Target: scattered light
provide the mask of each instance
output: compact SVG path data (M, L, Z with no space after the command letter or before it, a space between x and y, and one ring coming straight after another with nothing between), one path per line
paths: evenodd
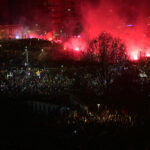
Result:
M73 52L74 51L78 52L83 51L86 49L87 44L85 40L81 38L77 38L78 37L77 35L76 38L72 37L73 38L71 38L66 42L64 44L64 48L65 48L72 51ZM80 37L80 34L79 36Z
M132 60L137 61L139 58L139 51L137 49L136 51L132 51L130 54L131 61Z
M126 25L126 27L130 27L135 26L131 24L127 24L129 25Z
M136 60L138 60L138 56L135 54L134 56L133 54L133 59Z
M150 52L147 52L146 55L146 57L150 57Z
M62 41L60 40L55 40L56 43L62 43Z
M74 49L75 51L79 51L80 50L79 47L75 47Z
M49 41L52 41L54 39L50 38L49 37Z
M16 35L16 39L19 39L20 38L19 35Z

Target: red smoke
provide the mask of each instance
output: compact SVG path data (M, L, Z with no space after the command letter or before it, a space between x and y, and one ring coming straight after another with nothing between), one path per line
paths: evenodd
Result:
M63 41L60 40L56 40L55 36L53 36L53 32L49 32L41 35L36 34L38 33L30 33L28 38L35 38L44 40L53 41L57 43L61 43Z
M82 8L82 23L84 31L88 38L90 40L94 38L104 32L110 33L113 37L119 37L125 44L127 49L127 53L130 59L133 60L137 60L142 56L150 57L150 39L147 34L148 27L147 25L149 20L149 24L150 22L150 17L148 21L148 19L147 15L145 15L146 10L145 12L144 9L146 7L139 3L134 3L130 5L129 1L126 2L120 1L122 3L119 3L119 1L113 2L109 0L105 1L106 0L101 0L97 6L94 6L90 3L86 3Z
M64 43L64 50L68 49L73 52L75 53L85 51L87 47L89 41L95 38L101 34L102 32L106 32L111 34L114 37L119 38L125 43L128 55L131 60L137 60L142 56L150 57L150 39L148 33L147 35L148 27L148 23L150 26L150 18L148 18L148 6L146 2L148 0L138 0L134 1L128 0L99 0L99 3L94 4L94 2L88 3L87 1L82 5L81 6L81 22L83 27L83 31L81 35L81 36L76 37L72 37ZM56 40L52 31L41 36L34 34L30 35L30 37L35 38L44 39L61 43L61 40ZM65 21L65 25L70 36L71 35L72 35L75 25L78 21L78 19L74 19L75 21L67 19L69 20ZM93 1L95 0L90 0Z
M86 41L79 35L77 37L73 37L68 40L68 41L64 43L64 47L65 49L69 49L75 51L84 51L86 49L87 45Z
M35 38L39 39L43 39L44 38L35 33L30 33L28 38L32 38L31 39Z
M51 41L55 38L53 38L53 33L51 32L49 32L45 34L44 38L47 40Z

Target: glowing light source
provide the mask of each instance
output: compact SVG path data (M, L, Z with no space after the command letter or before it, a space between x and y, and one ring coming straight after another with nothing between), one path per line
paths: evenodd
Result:
M75 47L74 49L75 51L79 51L80 50L79 47Z
M20 38L19 35L16 35L16 39L19 39Z
M50 38L49 37L49 41L52 41L54 39Z
M150 52L147 52L146 55L146 57L150 57Z
M127 24L126 27L131 27L135 25L129 24Z
M78 37L77 35L75 39L75 37L70 38L67 42L64 43L64 47L69 50L76 51L76 52L83 51L85 50L87 45L86 41L82 38L78 38Z
M139 58L139 52L137 50L130 53L130 55L131 59L135 61L137 61Z
M133 59L136 60L138 60L138 56L135 54L134 56L133 54Z

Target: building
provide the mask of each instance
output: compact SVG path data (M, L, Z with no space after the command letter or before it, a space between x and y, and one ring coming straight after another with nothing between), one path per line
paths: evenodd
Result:
M64 35L68 32L69 35L69 29L71 29L72 25L70 25L72 21L75 24L79 24L80 20L80 15L79 11L80 3L84 0L47 0L46 4L47 10L48 8L49 15L52 21L52 25L55 33L58 34L55 36Z
M20 25L0 25L0 40L2 40L7 39L5 40L10 39L19 39L23 38L23 27Z

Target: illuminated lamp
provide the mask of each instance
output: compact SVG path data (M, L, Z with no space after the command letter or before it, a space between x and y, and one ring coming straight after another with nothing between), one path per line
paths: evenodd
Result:
M49 41L52 41L54 39L50 38L49 37Z
M148 51L146 54L146 57L150 57L150 53Z
M73 50L78 51L80 50L79 47L74 47L76 48Z
M16 35L16 39L19 39L20 38L19 35Z
M134 60L138 60L138 56L135 54L134 53L133 58Z

